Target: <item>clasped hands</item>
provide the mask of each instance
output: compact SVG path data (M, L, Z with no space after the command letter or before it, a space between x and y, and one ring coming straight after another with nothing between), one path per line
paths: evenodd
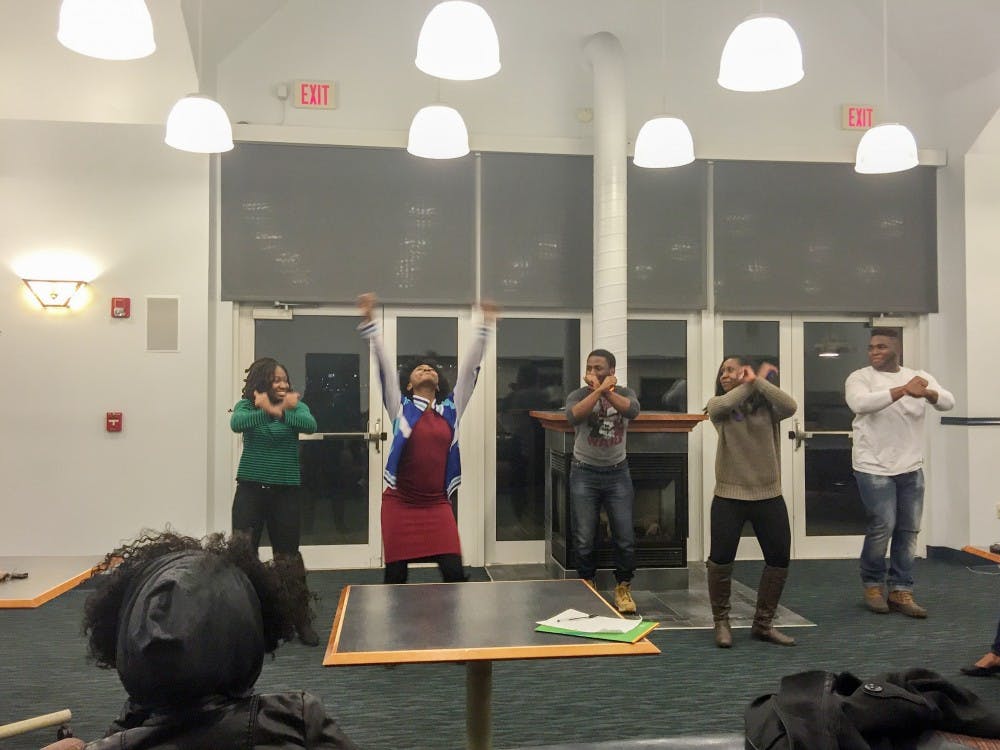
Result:
M916 398L927 398L930 392L927 387L929 382L924 378L919 376L915 376L903 386L902 386L906 395Z
M607 375L602 382L598 382L596 377L592 375L585 375L584 380L585 384L593 390L599 393L613 392L617 384L617 379L615 375Z
M276 419L280 419L283 415L284 411L295 408L299 402L299 393L292 391L287 392L279 403L275 404L271 401L269 394L265 392L254 391L254 406L260 409Z
M748 365L743 366L740 373L739 380L739 384L748 384L752 383L759 378L765 380L773 373L778 373L778 368L773 364L769 362L763 362L756 372Z

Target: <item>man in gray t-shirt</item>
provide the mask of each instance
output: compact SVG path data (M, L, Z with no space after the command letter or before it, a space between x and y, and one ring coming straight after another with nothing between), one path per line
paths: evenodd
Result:
M566 418L575 430L574 453L570 477L570 503L573 541L578 575L592 585L596 569L594 546L601 505L607 513L614 545L616 587L615 605L622 613L635 613L636 607L629 588L635 566L635 537L633 523L634 491L626 459L626 434L628 422L639 414L640 408L634 391L616 384L614 354L599 348L588 355L584 380L587 386L570 393L566 402Z

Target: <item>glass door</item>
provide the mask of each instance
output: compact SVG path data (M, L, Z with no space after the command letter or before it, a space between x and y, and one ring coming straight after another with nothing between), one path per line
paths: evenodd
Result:
M382 489L382 469L389 428L380 405L377 383L373 386L368 344L357 334L358 313L348 309L276 310L272 308L248 308L240 310L240 348L236 369L241 382L245 368L257 357L272 356L287 368L291 383L317 420L317 433L300 436L301 496L301 550L309 568L347 568L376 567L382 564L378 508ZM235 436L233 476L239 459L239 436ZM269 547L266 532L261 547ZM270 549L261 549L262 556L269 555Z
M868 319L792 318L794 359L800 376L795 379L793 393L799 404L799 411L784 431L793 447L793 473L795 486L792 506L793 556L799 558L849 558L859 555L867 523L852 470L852 413L845 401L844 384L850 372L868 365L867 350L872 326ZM877 325L898 328L902 335L904 360L916 361L914 327L910 320L880 320Z

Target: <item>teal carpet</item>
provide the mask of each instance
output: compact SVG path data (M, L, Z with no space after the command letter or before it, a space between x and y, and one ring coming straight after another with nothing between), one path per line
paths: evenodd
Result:
M714 648L710 630L661 630L651 636L663 655L631 658L545 660L495 663L493 689L494 747L515 748L585 739L594 741L742 730L742 709L756 695L775 690L781 675L811 669L850 671L862 677L917 666L933 669L980 695L987 706L1000 713L1000 678L978 679L962 676L957 668L981 656L991 643L1000 613L1000 571L996 566L969 567L941 561L917 561L917 598L931 613L923 622L898 615L873 615L863 608L855 561L794 561L783 604L818 626L790 630L800 645L789 649L749 640L748 630L736 630L734 649L727 651ZM306 689L318 695L359 747L374 750L418 749L458 750L464 746L464 668L452 665L403 665L390 670L380 667L322 668L322 650L289 643L265 664L258 690ZM101 735L125 699L115 673L97 669L87 661L79 623L86 590L78 588L35 610L0 610L0 724L65 708L73 710L75 735L89 740ZM341 587L348 583L378 583L381 571L338 571L310 573L310 585L320 596L320 635L326 641ZM55 739L51 729L0 742L4 750L32 750ZM736 579L754 588L762 563L737 563ZM410 578L415 582L439 580L435 569L417 569ZM484 570L473 570L474 580L487 580Z

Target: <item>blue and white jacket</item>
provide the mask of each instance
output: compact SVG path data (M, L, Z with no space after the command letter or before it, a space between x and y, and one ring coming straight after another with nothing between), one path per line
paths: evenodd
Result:
M481 361L493 330L491 326L483 325L478 326L475 339L467 354L461 361L454 390L446 396L442 402L431 402L419 396L410 397L401 393L398 372L389 360L382 343L380 328L376 321L359 325L361 336L368 340L377 363L384 405L393 423L393 438L383 476L388 487L396 488L398 468L407 442L414 426L429 406L446 420L452 430L452 438L447 459L444 492L449 497L461 484L461 466L459 450L459 422L472 395L481 367Z

